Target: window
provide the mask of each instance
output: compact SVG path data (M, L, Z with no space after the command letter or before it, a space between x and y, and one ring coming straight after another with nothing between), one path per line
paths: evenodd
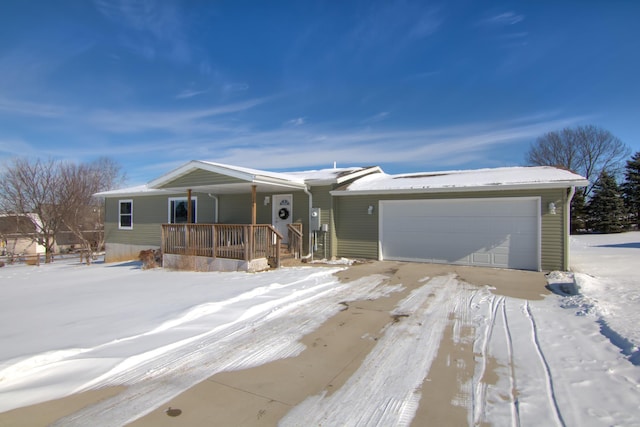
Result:
M187 223L188 214L187 213L188 209L188 205L187 198L169 198L169 208L168 223ZM191 202L192 206L191 219L191 223L196 223L196 215L197 197L192 197Z
M133 200L119 200L119 229L133 229Z

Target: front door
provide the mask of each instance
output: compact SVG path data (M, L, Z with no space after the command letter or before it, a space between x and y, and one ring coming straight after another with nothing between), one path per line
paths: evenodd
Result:
M272 223L274 227L283 237L283 243L288 243L288 229L287 225L292 223L293 215L293 196L289 193L284 195L274 195L272 198Z

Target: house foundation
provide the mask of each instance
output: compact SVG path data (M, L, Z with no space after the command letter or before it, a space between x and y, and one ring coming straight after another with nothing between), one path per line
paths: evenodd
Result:
M270 269L267 258L257 258L249 261L224 258L214 258L201 256L170 254L163 254L163 267L169 269L208 272L212 272L216 271L223 272L232 272L236 271L253 272L257 272Z

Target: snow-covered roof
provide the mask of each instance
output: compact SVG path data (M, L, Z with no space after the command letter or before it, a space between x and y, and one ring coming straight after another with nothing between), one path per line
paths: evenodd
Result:
M103 197L124 197L140 195L170 194L183 189L179 188L170 188L168 184L180 177L199 169L235 178L245 182L245 184L214 184L206 186L206 191L221 193L228 192L238 192L247 191L247 184L257 184L260 191L275 191L280 187L305 189L308 185L319 185L340 184L348 180L357 178L369 173L382 172L379 167L355 167L286 172L273 172L207 161L198 161L194 160L184 164L177 168L143 185L116 190L97 193L96 196Z
M167 190L157 189L150 188L147 184L113 190L100 192L95 194L95 196L100 197L130 197L138 195L152 195L167 194L171 194L171 192Z
M377 166L361 167L333 168L316 170L283 172L273 172L204 161L191 161L168 173L144 185L97 193L101 197L125 197L144 195L172 194L181 189L161 189L162 186L197 169L205 170L237 178L247 183L241 187L237 184L212 185L205 190L215 192L240 192L248 184L258 184L261 191L272 191L278 187L303 188L316 185L345 184L330 194L337 195L370 194L393 192L397 193L416 192L439 192L471 190L475 191L516 188L559 188L575 186L586 186L589 182L581 176L565 170L552 167L514 167L415 173L390 175L385 173Z
M518 188L562 188L588 185L588 181L581 176L566 170L543 166L541 167L511 167L471 170L461 170L404 174L392 175L384 173L367 175L332 192L332 195L371 194L393 192L440 192L474 190L472 191Z
M339 184L347 180L353 179L371 173L381 173L382 171L379 167L375 166L369 167L358 167L336 168L332 168L316 170L289 172L286 174L303 179L305 183L312 185L332 184L334 183Z

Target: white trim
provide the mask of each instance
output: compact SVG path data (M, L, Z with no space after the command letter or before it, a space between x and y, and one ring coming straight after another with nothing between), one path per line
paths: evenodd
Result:
M578 181L574 182L558 182L544 183L522 184L513 184L459 187L411 188L382 189L364 190L334 190L329 192L333 196L379 195L400 194L439 193L474 192L489 191L524 190L539 190L565 188L569 188L575 186L583 186L583 183L589 181Z
M120 199L122 200L118 200L118 209L117 213L118 229L123 230L132 230L133 228L133 217L134 213L133 204L133 199ZM130 215L131 219L131 225L127 227L128 226L122 226L121 216L123 215L121 212L121 205L124 203L130 203L131 207L131 211Z
M172 215L171 208L171 202L176 201L187 201L187 197L185 196L180 196L178 197L169 197L167 200L167 223L171 225L171 213ZM198 207L197 196L192 196L190 200L195 201L194 219L194 223L197 223L197 209Z
M383 229L384 207L385 204L409 203L414 204L427 202L432 203L469 202L478 202L482 201L486 202L499 201L535 201L537 206L536 211L537 234L536 241L536 257L537 271L541 271L542 225L541 197L537 196L529 196L525 197L502 197L480 198L464 198L442 199L412 199L390 200L378 200L378 260L399 260L392 257L385 258L383 252L383 243L382 239L384 228ZM419 262L424 260L413 259L409 261L415 261ZM406 261L408 259L401 259Z
M198 161L193 160L156 179L149 182L147 187L154 188L159 187L173 180L199 169L227 176L251 183L264 183L274 185L288 186L296 188L301 188L305 186L304 182L283 174L245 168L208 162Z

